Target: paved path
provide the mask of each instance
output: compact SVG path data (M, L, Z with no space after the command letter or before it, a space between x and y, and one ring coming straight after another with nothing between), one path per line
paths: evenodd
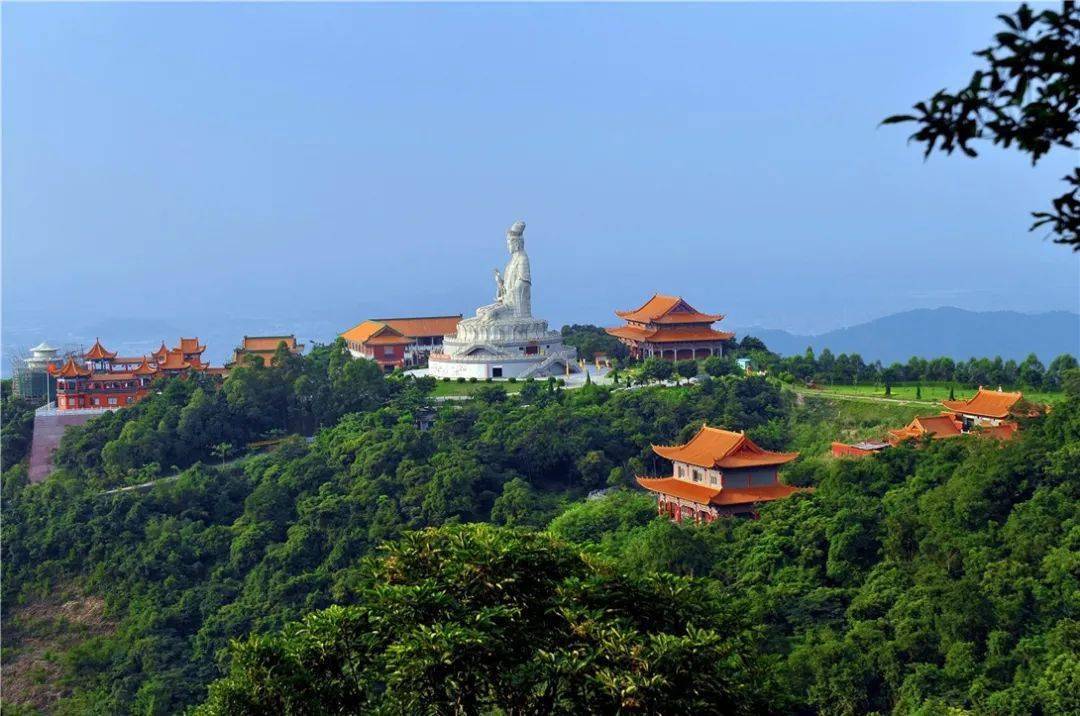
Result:
M75 412L67 413L61 412L35 414L30 452L29 469L29 480L31 484L41 483L54 471L53 456L66 429L71 426L83 424L98 414Z
M112 494L150 488L158 485L177 480L186 470L171 475L154 479L143 483L115 488L103 491L99 494L103 495ZM233 466L251 456L250 454L240 456L229 461L223 464L209 464L203 463L205 467L217 471Z
M813 397L889 404L898 405L925 406L940 406L940 402L932 401L901 399L862 395L836 393L797 387L789 386L797 395L805 397Z

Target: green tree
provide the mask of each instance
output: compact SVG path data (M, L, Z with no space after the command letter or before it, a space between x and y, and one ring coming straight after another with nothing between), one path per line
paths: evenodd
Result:
M676 374L682 378L688 380L697 376L699 367L697 361L693 360L684 360L676 363L674 367Z
M230 443L226 442L222 442L215 445L211 451L214 456L220 460L223 466L228 457L231 456L234 450L234 446Z
M675 371L671 362L660 358L652 357L643 362L640 373L643 379L647 381L662 381L669 380Z
M914 122L919 126L910 138L925 145L926 157L936 149L950 155L956 148L969 157L978 156L973 142L986 139L1004 148L1014 147L1031 158L1033 165L1054 148L1074 149L1080 118L1080 83L1076 75L1076 51L1080 29L1080 12L1074 2L1064 2L1060 10L1046 9L1037 13L1024 3L1015 13L998 15L1005 28L994 36L995 44L974 54L986 63L974 73L966 86L954 92L940 90L928 100L913 105L916 113L888 117L883 124ZM1051 210L1032 213L1036 220L1031 229L1048 226L1055 242L1080 248L1080 167L1064 178L1070 189L1052 202Z
M229 676L214 683L199 714L290 713L498 713L521 714L588 713L762 713L779 708L736 611L699 583L672 577L626 578L596 565L571 547L544 535L498 530L484 526L464 526L411 534L391 546L363 579L352 607L331 607L285 629L280 635L254 637L235 646Z

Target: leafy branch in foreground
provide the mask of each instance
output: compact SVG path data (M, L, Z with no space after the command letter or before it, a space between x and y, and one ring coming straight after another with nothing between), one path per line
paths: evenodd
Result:
M1075 137L1080 121L1080 12L1071 0L1058 11L1048 9L1036 14L1024 3L1013 15L1003 14L998 16L1007 29L994 35L995 45L974 53L987 64L973 74L968 86L954 93L943 88L926 101L915 103L916 114L891 115L882 124L915 122L920 126L909 138L925 144L925 157L936 149L950 155L957 149L971 158L978 155L971 142L989 138L993 144L1030 154L1033 165L1056 146L1075 150ZM1035 221L1031 228L1048 227L1055 243L1069 245L1080 252L1080 168L1063 179L1072 189L1052 201L1052 209L1033 213Z

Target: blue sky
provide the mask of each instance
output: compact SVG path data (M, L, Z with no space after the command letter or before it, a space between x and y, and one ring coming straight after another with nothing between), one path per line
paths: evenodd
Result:
M331 334L371 315L465 313L491 298L490 269L506 261L502 233L514 219L525 219L535 282L534 307L553 322L612 322L612 309L634 307L655 291L679 293L703 310L728 313L728 324L816 332L911 308L949 305L972 309L1077 310L1077 257L1027 233L1029 215L1058 194L1071 157L1052 158L1033 170L1022 157L988 148L978 160L922 156L902 129L877 124L941 87L964 83L997 26L993 15L1012 5L414 5L60 5L3 7L3 307L6 344L84 335L122 317L199 333L214 321L242 335L270 325Z

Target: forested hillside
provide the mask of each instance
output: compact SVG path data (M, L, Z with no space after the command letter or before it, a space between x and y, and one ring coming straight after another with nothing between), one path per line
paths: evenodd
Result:
M175 713L201 703L204 713L415 712L418 705L446 713L665 712L937 713L947 706L996 713L1071 713L1080 680L1077 639L1080 455L1080 397L1073 395L1007 445L972 438L899 448L866 462L835 461L819 454L840 431L876 430L903 408L857 405L859 413L822 399L796 404L795 396L763 378L726 376L678 387L560 389L556 384L530 382L514 397L489 384L471 400L441 405L430 431L417 419L432 384L373 371L336 345L307 356L236 371L220 386L180 380L162 384L154 396L66 435L57 474L31 488L17 468L5 472L3 513L4 699L55 713ZM631 486L633 475L658 471L649 445L684 440L703 422L745 431L765 448L806 450L784 479L817 490L766 507L758 521L722 520L709 527L683 527L655 518L655 503ZM248 440L295 433L267 454L240 452ZM77 635L61 616L101 602L101 616L79 622ZM597 488L613 488L603 499L584 499ZM115 489L158 478L148 489Z

